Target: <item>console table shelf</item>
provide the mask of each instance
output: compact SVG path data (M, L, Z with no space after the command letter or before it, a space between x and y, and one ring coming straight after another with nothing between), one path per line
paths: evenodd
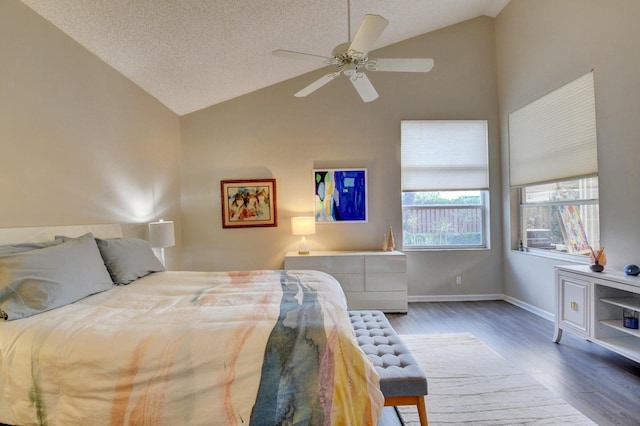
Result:
M623 314L624 309L640 312L640 277L628 276L618 271L593 272L586 266L556 266L556 309L554 342L560 342L563 329L609 349L635 361L640 363L640 330L624 327Z
M618 298L601 298L600 300L605 303L637 311L640 311L640 297L620 297Z
M613 329L618 330L627 334L640 338L640 330L636 329L627 328L623 326L623 320L600 320L600 324L604 325ZM640 339L638 343L640 346Z
M640 363L640 342L637 337L627 336L628 337L606 338L599 339L596 343L617 353L625 357Z

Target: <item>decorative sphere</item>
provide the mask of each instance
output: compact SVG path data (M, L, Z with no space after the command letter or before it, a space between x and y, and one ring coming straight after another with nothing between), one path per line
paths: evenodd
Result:
M624 272L627 276L628 275L636 276L640 274L640 267L636 265L632 264L631 264L624 266Z

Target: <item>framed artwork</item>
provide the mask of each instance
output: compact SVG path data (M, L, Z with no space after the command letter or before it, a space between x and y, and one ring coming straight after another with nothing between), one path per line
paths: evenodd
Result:
M367 213L367 169L315 169L313 173L315 193L314 213L317 223L328 223L367 222L368 218Z
M221 180L222 222L223 228L262 227L277 226L276 199L276 186L275 179L255 179L251 180Z

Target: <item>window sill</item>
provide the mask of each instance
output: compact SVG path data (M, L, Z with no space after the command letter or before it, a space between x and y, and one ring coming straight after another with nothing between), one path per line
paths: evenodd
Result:
M520 255L532 255L534 256L552 259L558 259L556 260L571 262L579 264L589 264L589 259L584 256L580 256L563 253L555 252L551 252L543 250L529 249L525 248L525 250L521 251L516 249L512 249L511 252Z
M402 250L404 252L430 252L461 251L487 251L491 248L483 247L436 247L432 248L424 247L403 247Z

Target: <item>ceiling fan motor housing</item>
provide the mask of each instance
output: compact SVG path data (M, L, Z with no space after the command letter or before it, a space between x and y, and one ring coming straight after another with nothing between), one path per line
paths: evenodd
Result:
M356 69L364 68L368 59L364 53L349 49L351 43L347 43L343 43L337 46L333 50L332 55L335 61L334 65L338 68L340 68L346 65L350 64L354 65ZM346 75L346 69L345 72Z

